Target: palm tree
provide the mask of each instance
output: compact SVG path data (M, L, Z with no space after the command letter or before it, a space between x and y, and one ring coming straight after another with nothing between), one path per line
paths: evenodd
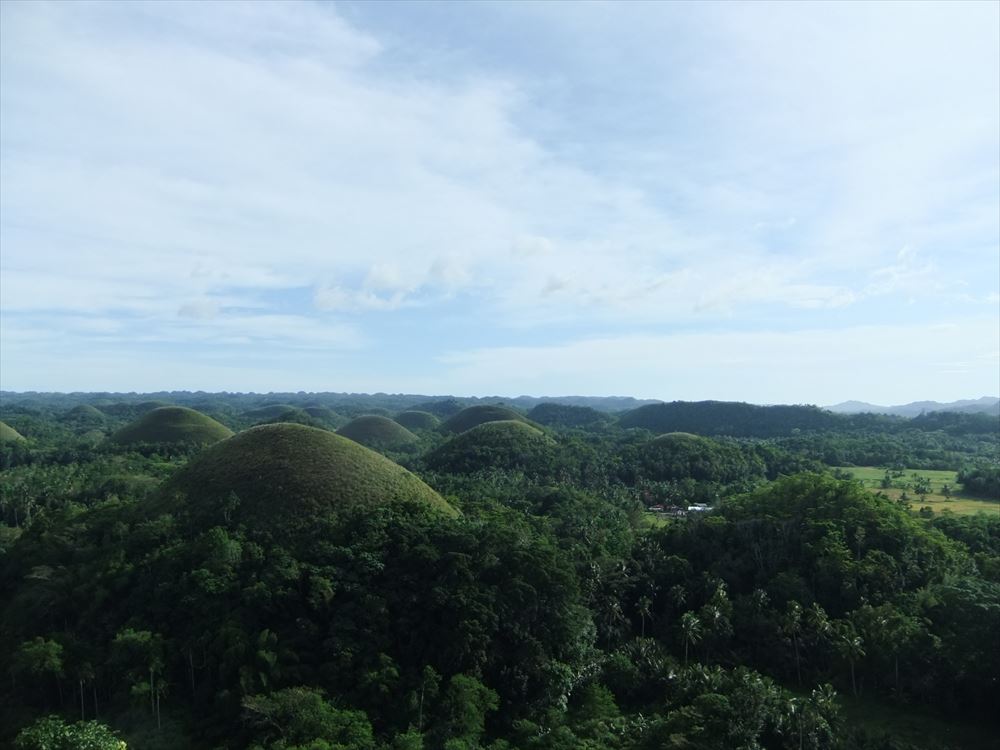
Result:
M647 596L642 596L637 603L637 609L641 619L641 637L645 638L645 623L648 616L651 620L651 613L652 599Z
M795 658L797 679L798 685L802 684L800 664L799 644L798 640L802 629L802 606L797 602L793 600L788 602L786 610L781 619L781 627L784 634L790 637L793 647Z
M684 644L684 662L686 667L688 663L688 649L691 644L695 644L702 638L702 629L700 619L692 612L685 612L681 619L681 631Z
M687 596L687 592L684 586L680 584L676 584L670 588L668 594L671 601L678 609L686 602Z
M838 621L837 636L835 643L835 647L840 657L849 662L852 685L852 692L855 698L858 696L855 669L856 662L865 656L864 641L857 633L853 624L848 621Z

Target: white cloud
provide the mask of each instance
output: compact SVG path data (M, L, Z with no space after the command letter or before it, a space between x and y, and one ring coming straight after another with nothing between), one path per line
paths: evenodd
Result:
M56 324L76 332L81 349L89 336L115 336L115 330L73 330L60 314L141 325L152 341L245 341L264 347L359 346L368 322L390 317L404 332L407 314L462 303L460 317L489 337L557 325L658 327L739 322L754 328L760 310L773 308L830 322L853 307L877 316L918 296L924 306L996 304L998 96L995 6L738 6L505 4L462 8L484 30L493 15L512 16L544 39L523 67L471 66L455 74L434 69L434 53L478 55L476 43L456 34L445 51L421 48L418 29L384 37L361 29L364 14L384 12L377 4L353 10L354 26L332 4L290 3L4 3L0 59L3 217L0 225L2 310L18 314L10 336ZM423 65L407 67L399 46L413 44Z
M546 237L534 236L523 236L517 238L513 243L511 251L515 257L520 256L529 257L539 255L545 255L553 252L554 248L552 241Z
M315 290L313 297L313 303L317 309L326 311L347 312L374 311L388 311L395 310L404 305L406 294L399 292L387 297L381 297L369 290L357 290L347 289L337 286L324 286Z

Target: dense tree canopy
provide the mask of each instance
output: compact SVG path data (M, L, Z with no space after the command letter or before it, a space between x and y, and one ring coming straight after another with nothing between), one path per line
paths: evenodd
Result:
M180 398L238 433L212 446L160 443L119 444L104 438L162 407L158 396L80 400L38 397L4 406L3 417L25 440L3 442L0 459L0 745L18 748L199 748L415 750L651 750L655 748L988 748L1000 698L1000 514L922 513L825 469L864 460L888 473L933 464L953 471L956 497L988 498L997 477L997 432L982 432L977 419L844 418L803 407L761 412L738 404L646 409L677 426L624 426L575 404L538 405L531 415L548 426L491 418L458 433L423 429L405 449L380 455L328 430L337 415L414 409L419 397L317 399L316 394L273 394L270 402L328 422L325 429L293 423L251 427L247 414L269 405L264 397L200 394ZM970 727L970 734L886 739L880 727L848 716L854 695L866 704ZM446 416L467 402L438 400L416 410ZM674 515L645 512L655 502L679 509ZM711 510L686 512L693 502L708 502ZM492 406L471 416L506 414Z

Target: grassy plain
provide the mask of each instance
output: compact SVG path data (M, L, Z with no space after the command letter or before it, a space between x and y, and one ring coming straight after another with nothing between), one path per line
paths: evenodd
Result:
M1000 514L1000 500L967 496L962 491L962 486L957 480L957 473L953 471L914 469L905 469L899 476L891 476L891 486L887 488L881 487L886 471L883 467L850 467L834 467L840 471L849 473L866 487L874 491L880 491L892 499L900 499L905 492L915 509L926 506L930 507L936 512L949 511L957 514L970 515L980 512ZM927 478L930 490L922 499L916 492L917 478ZM950 486L951 496L946 496L942 490Z

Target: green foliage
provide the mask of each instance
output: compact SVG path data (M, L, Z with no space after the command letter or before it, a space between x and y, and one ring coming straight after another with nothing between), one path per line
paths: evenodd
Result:
M47 677L60 677L63 673L63 648L61 644L38 636L31 640L23 643L13 655L11 666L11 672L14 677L21 676L36 680Z
M743 667L731 671L697 666L681 672L670 687L667 700L672 710L652 726L642 747L690 747L723 750L731 748L832 748L836 746L838 713L832 689L827 687L815 689L807 698L793 698L769 679Z
M764 462L752 449L745 449L740 445L684 433L668 433L623 453L624 463L635 476L658 481L692 479L705 482L728 483L763 479L766 469Z
M340 709L324 699L320 691L305 687L292 687L265 694L246 696L242 702L245 723L251 728L255 745L270 750L373 750L376 746L371 725L362 711Z
M898 461L871 475L915 490L912 468L925 461L987 468L991 433L968 432L963 421L916 429L905 419L836 418L835 428L780 437L716 438L625 430L578 407L541 406L532 413L553 423L544 433L521 420L486 422L450 439L428 431L393 454L443 494L384 457L327 431L287 423L255 428L205 449L151 444L127 448L81 439L93 406L107 407L104 432L165 400L198 408L237 428L264 397L174 393L101 399L77 395L21 397L3 415L30 440L3 444L0 461L0 673L0 746L56 710L63 719L98 717L137 747L415 750L643 750L655 748L829 748L875 750L892 742L838 722L830 682L845 694L923 714L939 709L969 727L1000 703L996 635L1000 630L1000 518L937 515L928 521L848 480L798 472L827 457L884 451ZM329 425L329 414L411 410L418 397L278 394L265 397ZM641 510L653 501L681 503L713 499L714 512L664 519L660 529L647 528ZM454 413L458 401L429 405L427 413Z
M613 420L609 415L588 407L551 403L542 403L534 407L528 414L528 418L538 424L554 427L574 429L592 429L608 425Z
M297 421L288 417L294 417L306 412L304 410L290 404L269 404L243 412L242 416L247 419L257 422L288 421Z
M465 674L457 674L450 679L440 702L435 732L441 739L440 744L447 750L473 750L479 746L479 741L485 730L486 716L498 708L499 702L497 693L483 685L479 680Z
M799 431L810 430L836 429L843 418L813 406L759 406L743 403L712 401L696 402L676 402L646 405L622 415L619 423L626 428L642 428L656 433L685 432L703 435L725 435L737 437L773 437L789 435Z
M90 404L81 404L66 412L64 419L68 422L74 423L77 426L101 426L105 424L108 418L105 414Z
M962 483L964 492L974 496L990 498L1000 501L1000 464L991 466L980 466L970 469L961 471L958 476L958 481Z
M56 716L49 716L39 720L19 733L14 744L15 750L127 750L127 744L120 739L106 726L96 721L84 721L68 724Z

